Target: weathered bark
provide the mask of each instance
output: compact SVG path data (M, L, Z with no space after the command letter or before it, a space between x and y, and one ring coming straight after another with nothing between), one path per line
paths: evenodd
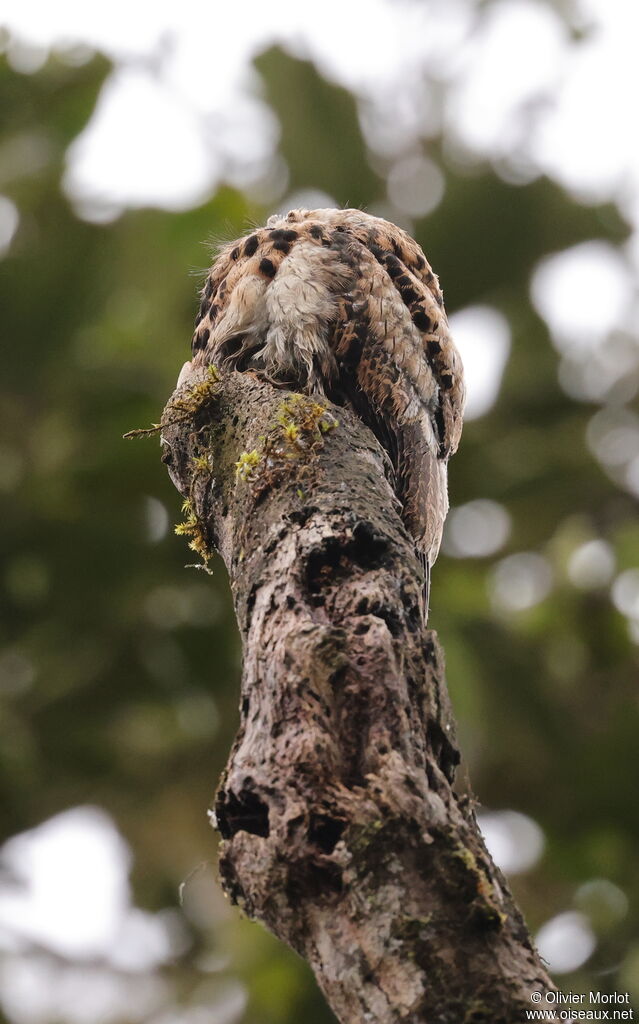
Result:
M421 610L421 570L389 482L385 455L370 432L349 412L274 388L250 374L232 374L220 381L201 372L174 395L163 416L164 457L176 487L191 501L186 527L197 547L216 546L227 566L244 652L240 728L214 805L221 838L221 879L230 897L308 960L337 1018L343 1023L412 1021L433 1024L509 1024L525 1020L532 992L553 989L505 883L485 849L470 803L453 792L452 779L459 757L436 634L424 627Z

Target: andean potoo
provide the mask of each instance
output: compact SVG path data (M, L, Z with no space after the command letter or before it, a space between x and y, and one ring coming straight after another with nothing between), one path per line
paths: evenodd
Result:
M222 369L257 372L279 386L324 397L353 411L368 425L388 454L404 521L424 564L427 595L431 568L437 556L448 506L446 464L460 442L465 384L460 357L450 336L439 283L418 244L406 232L387 221L355 209L296 210L270 218L265 226L222 248L206 279L192 344L193 359L182 371L211 363Z

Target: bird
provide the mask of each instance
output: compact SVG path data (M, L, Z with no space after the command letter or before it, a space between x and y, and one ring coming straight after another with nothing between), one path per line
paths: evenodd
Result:
M403 520L423 565L425 580L424 602L427 615L431 570L439 551L448 506L447 466L460 441L465 393L462 361L450 334L439 282L418 243L393 223L358 209L330 208L313 210L297 209L270 217L265 225L222 247L204 282L192 343L192 357L181 373L212 364L220 370L254 371L278 386L321 397L352 410L372 431L390 459L394 489L400 503Z

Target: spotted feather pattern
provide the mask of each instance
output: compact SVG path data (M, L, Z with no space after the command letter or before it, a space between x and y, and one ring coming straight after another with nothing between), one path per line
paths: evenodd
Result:
M461 433L464 398L463 367L449 332L439 282L418 244L396 225L358 210L328 209L310 211L298 210L268 219L267 225L222 248L204 286L192 346L194 365L214 363L222 368L254 370L278 385L323 395L353 409L369 425L389 454L406 524L424 558L427 574L437 556L447 509L447 460L457 447Z

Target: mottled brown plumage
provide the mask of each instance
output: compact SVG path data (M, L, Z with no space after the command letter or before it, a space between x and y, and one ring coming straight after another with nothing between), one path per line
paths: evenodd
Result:
M427 577L438 553L447 507L447 460L457 447L461 433L464 396L463 373L460 358L450 336L438 281L416 242L395 225L357 210L325 209L312 211L300 210L270 218L266 226L222 248L204 287L193 342L193 364L256 370L277 384L328 397L332 401L349 406L369 425L389 454L406 524L424 558Z

